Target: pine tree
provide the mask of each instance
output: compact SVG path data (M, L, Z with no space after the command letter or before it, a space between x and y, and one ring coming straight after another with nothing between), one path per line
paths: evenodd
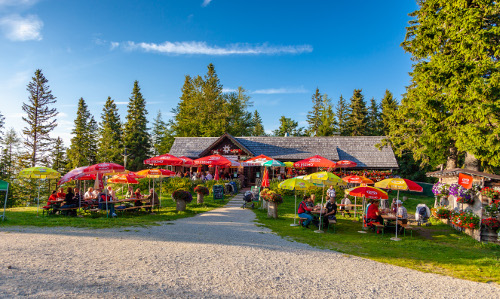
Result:
M123 137L124 146L130 154L128 158L127 168L134 171L139 170L144 168L143 160L149 158L150 148L150 137L148 131L146 113L147 115L146 104L139 87L138 81L135 81L131 97L129 101L126 119L126 123L124 124Z
M93 165L98 163L97 152L98 154L99 127L93 115L91 115L91 117L88 123L89 128L88 133L88 142L89 146L88 151L88 163L89 165Z
M315 92L312 96L311 98L313 103L312 111L309 111L307 115L307 121L309 125L308 129L306 131L309 136L318 136L318 129L321 125L321 121L322 117L321 115L321 111L323 107L323 97L319 91L318 87Z
M69 169L67 168L68 162L66 158L66 153L67 149L65 148L64 143L61 137L55 138L54 147L51 153L51 164L49 167L63 174L64 173L68 172Z
M381 103L382 113L381 111L382 125L382 134L386 136L390 135L389 134L391 121L394 119L396 111L398 108L398 103L393 97L392 93L388 90L387 89Z
M50 108L50 105L56 103L56 99L52 94L47 80L40 69L37 69L31 82L27 85L27 89L30 94L28 103L23 102L22 109L28 116L21 118L28 124L22 131L25 139L24 143L30 160L31 167L33 167L46 156L52 144L52 140L49 134L57 125L55 117L59 114L55 108Z
M350 104L349 109L350 113L348 119L347 125L348 135L353 136L363 136L367 135L367 116L368 112L366 106L363 95L361 94L362 90L360 89L355 89L352 96L350 100Z
M367 129L368 135L373 136L379 136L383 134L382 131L382 125L381 114L379 110L379 105L373 97L370 101L370 106L368 110L367 121Z
M3 134L4 122L5 119L1 112L0 113L0 142L1 142L3 138Z
M159 109L157 115L153 121L151 133L151 139L152 151L156 157L156 155L165 154L165 153L162 147L162 142L164 138L165 134L167 130L167 124L163 121L161 112Z
M266 136L266 135L262 122L262 120L257 110L255 110L252 117L252 131L251 136Z
M252 131L252 114L246 110L254 104L250 100L250 98L243 87L239 87L237 92L231 92L224 95L225 101L226 101L225 110L228 117L227 120L227 127L226 131L230 134L234 136L247 136L251 135Z
M317 130L316 136L332 136L335 132L335 116L333 112L331 101L327 94L323 94L322 98L320 110L320 124Z
M304 128L302 127L298 128L298 122L284 116L281 116L280 121L280 127L276 130L273 131L274 136L286 136L286 132L287 133L291 136L303 136L305 135Z
M91 156L90 150L91 146L90 135L90 124L91 114L85 101L83 98L80 98L78 104L77 112L75 122L74 120L75 125L71 133L72 133L71 144L67 151L68 164L68 168L72 169L78 167L90 165Z
M99 132L97 158L98 162L110 162L120 164L123 160L121 155L123 150L122 141L122 127L117 107L114 101L109 96L105 103L101 117L101 121L99 124Z
M340 135L345 136L348 134L347 125L348 121L348 117L350 113L347 105L345 100L342 95L341 95L337 104L335 108L335 118L336 130Z
M2 153L0 161L0 177L3 179L11 180L17 172L16 165L17 158L21 144L21 140L18 136L15 130L12 128L7 130L4 137L1 141Z
M200 125L200 118L197 117L202 114L202 96L201 89L202 81L201 77L194 79L187 75L185 78L184 84L182 88L182 94L176 108L172 110L174 117L169 126L176 136L183 137L195 137L202 136Z
M207 66L208 70L207 73L204 77L203 84L201 89L202 93L202 102L198 104L201 106L201 113L197 116L201 121L200 125L202 137L207 137L220 136L225 133L227 126L227 114L225 110L225 101L222 95L222 91L223 87L215 71L215 69L212 63Z

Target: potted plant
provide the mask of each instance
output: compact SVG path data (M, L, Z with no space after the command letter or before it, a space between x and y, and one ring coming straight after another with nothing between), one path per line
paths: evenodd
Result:
M435 196L436 201L435 202L435 206L437 206L437 203L445 202L448 198L449 193L449 189L450 185L439 182L438 182L433 185L432 191Z
M270 190L266 188L262 190L261 191L259 195L262 200L262 208L264 209L268 208L268 194L270 191Z
M186 209L186 204L192 201L192 197L191 193L185 190L180 189L175 191L172 194L172 199L176 201L176 210L179 211L185 211Z
M194 189L194 190L197 194L197 203L199 204L203 204L204 200L204 196L209 194L209 189L206 187L202 185L197 185Z
M487 187L483 187L480 192L482 200L483 203L487 204L491 204L491 203L493 200L498 198L499 194L499 192L498 191L493 189L494 188Z
M482 220L482 224L488 229L495 232L500 228L500 222L498 219L490 217L491 218L486 218Z
M451 215L451 211L445 208L438 208L436 212L436 217L440 219L449 219L450 215Z
M494 217L498 215L500 208L500 200L496 200L489 204L489 205L484 207L484 209L487 215L491 216L489 217Z
M268 206L268 217L273 217L271 218L277 219L278 217L278 205L282 203L283 201L282 196L279 194L273 191L269 191L267 194Z

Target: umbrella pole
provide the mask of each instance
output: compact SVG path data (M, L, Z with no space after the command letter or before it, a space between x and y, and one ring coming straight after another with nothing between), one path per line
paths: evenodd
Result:
M356 218L357 204L357 196L355 196L355 200L354 211L354 217Z
M4 209L3 213L2 222L5 221L5 215L7 202L8 194L9 184L7 184L7 188L5 198L4 205Z
M153 214L154 212L154 202L155 186L155 181L153 178L153 191L151 203L152 203L152 208L151 210Z
M296 196L296 190L294 190L295 202L295 212L294 223L292 224L289 225L291 226L299 226L299 224L296 224L297 214Z
M397 215L398 209L398 205L396 205L396 214L395 212L396 220L396 234L394 238L391 238L392 241L399 241L402 239L398 238L398 219ZM398 188L397 195L397 202L399 199L399 190Z
M38 190L37 205L37 216L38 218L39 210L39 202L40 190L40 186L38 186Z
M324 231L322 229L322 217L323 219L322 212L323 208L324 192L325 185L323 182L322 203L321 201L320 214L320 221L318 230L313 231L316 233L324 233Z

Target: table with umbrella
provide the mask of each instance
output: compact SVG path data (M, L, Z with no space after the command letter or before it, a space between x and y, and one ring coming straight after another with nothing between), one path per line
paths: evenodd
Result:
M273 160L269 160L263 163L262 162L262 166L267 167L285 167L285 164L280 161L272 159ZM274 170L273 172L273 179L274 177Z
M316 188L316 186L308 181L305 180L300 178L293 178L283 181L277 186L281 189L289 190L293 190L294 191L295 203L295 212L294 223L289 225L292 226L298 226L300 225L296 223L297 215L297 206L296 202L297 202L296 192L297 190L302 191L304 191Z
M362 216L363 222L365 218L366 206L366 199L374 199L378 200L383 199L388 199L388 196L386 192L380 189L374 187L368 186L362 186L353 188L346 190L346 194L350 195L351 196L363 198L362 209ZM364 233L364 230L359 232Z
M160 178L176 176L174 171L172 171L164 169L145 169L135 173L136 175L150 179L152 178L153 180L153 194L155 191L155 180L153 179ZM160 182L160 193L159 198L160 206L161 208L161 199L160 201L161 195L161 179ZM152 208L154 208L154 199L152 202Z
M60 177L60 173L53 169L46 167L30 167L32 168L27 168L22 170L19 174L19 176L26 178L43 179L55 179ZM39 214L39 205L40 189L40 185L38 185L37 209L37 217Z
M363 176L351 175L352 176L347 176L342 178L343 181L347 183L358 184L364 185L368 184L372 184L375 183L371 180ZM356 217L356 215L357 209L356 211L357 203L357 198L355 195L354 213L354 217Z

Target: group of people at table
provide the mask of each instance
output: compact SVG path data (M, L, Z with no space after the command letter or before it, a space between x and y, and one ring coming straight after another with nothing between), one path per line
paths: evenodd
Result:
M151 211L151 206L157 206L160 204L158 195L152 188L149 190L149 194L142 194L140 189L138 188L134 191L132 187L129 187L124 200L118 200L115 190L109 185L105 190L101 189L94 190L92 187L88 188L87 192L81 197L79 188L68 187L65 193L62 187L58 190L54 190L49 197L47 204L44 209L51 209L54 214L61 211L67 211L68 215L75 216L77 215L77 208L82 207L97 207L101 210L108 210L110 217L117 217L115 210L123 210L129 207L133 202L133 206L138 208L144 206L147 211ZM115 207L115 203L121 204Z
M315 195L313 194L304 196L298 207L297 213L299 217L304 219L302 225L308 229L311 222L312 223L319 228L321 216L323 218L323 222L326 228L331 223L336 223L336 217L338 209L339 208L343 215L351 216L349 210L351 209L352 205L347 195L342 199L339 205L336 204L336 198L335 189L331 186L327 191L326 203L323 207L321 204L315 204ZM407 224L408 215L407 210L403 205L402 201L394 199L390 208L386 207L384 201L384 207L379 210L380 200L371 200L369 201L365 211L365 223L369 226L373 223L387 224L389 221L384 221L384 217L387 220L395 220L399 221L403 224ZM381 233L378 229L376 233Z

